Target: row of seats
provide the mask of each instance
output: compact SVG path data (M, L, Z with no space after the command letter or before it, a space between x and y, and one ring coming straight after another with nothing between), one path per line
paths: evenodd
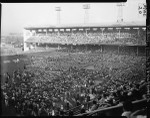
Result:
M120 32L122 33L114 32L103 33L99 32L91 33L92 32L86 33L81 32L77 32L75 33L53 33L45 35L38 35L30 37L30 38L27 40L32 42L32 40L36 42L42 42L53 43L70 44L96 44L100 43L111 44L126 44L137 45L137 44L141 45L145 45L146 43L146 39L144 33L141 32L140 34L133 32Z

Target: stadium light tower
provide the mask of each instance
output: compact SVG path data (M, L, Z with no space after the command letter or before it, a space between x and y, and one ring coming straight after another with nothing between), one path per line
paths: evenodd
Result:
M57 12L57 25L60 25L60 15L61 7L55 7L55 11Z
M117 3L118 11L118 13L117 22L121 23L119 22L123 22L123 6L125 6L124 3L120 2L122 3Z
M89 21L89 14L90 4L85 4L84 6L83 4L83 9L85 9L84 22L84 24L87 24Z

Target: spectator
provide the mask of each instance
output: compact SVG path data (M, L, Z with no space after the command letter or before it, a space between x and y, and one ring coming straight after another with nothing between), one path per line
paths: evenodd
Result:
M125 117L130 118L130 116L132 112L132 106L133 108L132 103L131 101L125 101L123 104L123 111L122 116L127 116Z
M93 105L92 106L89 110L89 111L93 111L97 109L98 107L98 105L96 101L93 101Z
M84 104L83 106L82 104L80 113L83 114L81 113L86 113L86 111L84 107Z
M80 103L78 99L76 102L76 106L80 106Z
M69 116L73 116L73 111L71 109L69 112Z

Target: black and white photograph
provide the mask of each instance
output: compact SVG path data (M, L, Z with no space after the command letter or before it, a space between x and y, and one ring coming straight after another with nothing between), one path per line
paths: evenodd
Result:
M147 55L147 29L146 25L147 13L147 5L146 0L128 0L125 2L86 2L77 2L73 3L69 2L61 3L1 3L1 40L0 44L1 62L1 71L0 75L1 81L1 116L92 116L97 116L101 117L110 116L125 116L128 118L147 118L147 92L150 92L148 88L147 83L150 74L149 67L149 63L145 63L150 59Z

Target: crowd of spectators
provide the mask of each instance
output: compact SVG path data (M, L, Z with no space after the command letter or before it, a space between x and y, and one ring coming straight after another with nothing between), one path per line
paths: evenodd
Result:
M6 55L14 55L18 53L22 52L22 48L14 48L14 46L10 44L5 44L5 45L0 47L1 49L1 56Z
M127 99L133 101L142 99L146 98L146 94L145 71L145 57L125 55L107 54L101 54L100 52L84 53L69 54L64 52L64 54L56 51L57 55L48 54L42 55L38 54L30 57L29 59L31 64L26 67L25 70L18 70L13 72L13 77L10 77L8 73L4 76L6 81L2 88L6 106L14 106L16 110L17 114L30 116L28 115L37 116L54 116L58 115L62 116L67 115L74 115L74 111L69 110L81 104L81 113L88 112L98 109L101 109L106 107L118 105L123 103ZM93 99L93 105L86 107L82 104L87 103ZM91 70L83 68L89 65L93 65L95 69ZM69 111L69 114L66 112Z
M9 44L15 47L20 48L22 47L23 42L23 38L22 34L16 34L14 35L10 34L6 36L2 36L1 41L1 43Z
M80 32L56 32L40 35L33 36L28 39L28 41L39 42L52 43L69 44L75 44L73 45L82 44L118 44L135 45L145 45L146 43L146 38L144 33L142 32L138 34L138 32L132 31L129 32L125 31L106 31L102 33L101 31L89 32L91 31L87 32L83 31L78 31Z

